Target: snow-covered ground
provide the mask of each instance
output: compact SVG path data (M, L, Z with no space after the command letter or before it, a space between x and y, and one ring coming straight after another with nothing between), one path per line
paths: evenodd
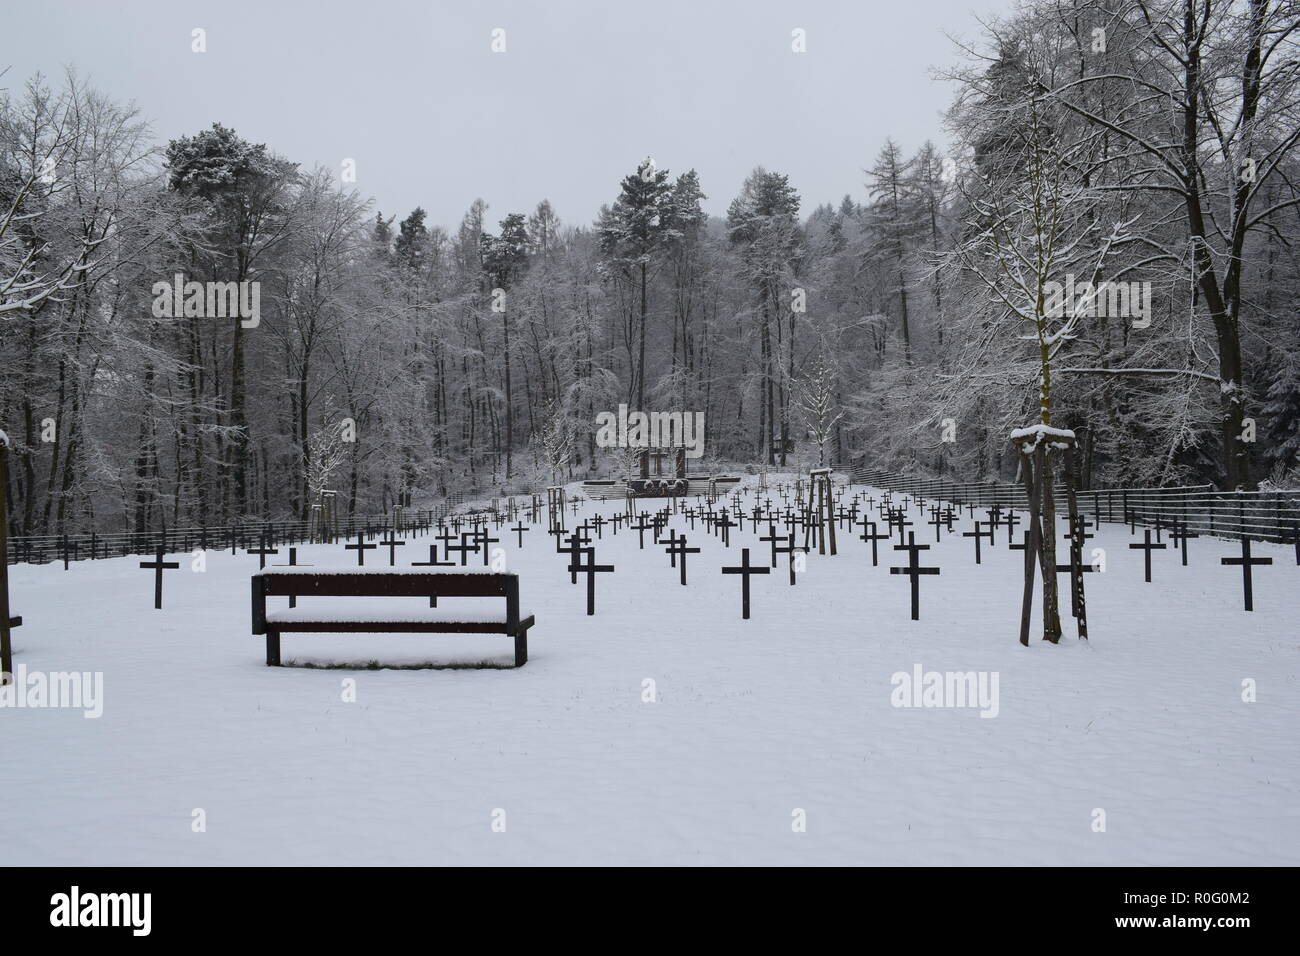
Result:
M522 552L508 529L494 530L536 623L525 669L365 669L366 663L511 661L511 640L495 636L391 635L284 636L285 662L355 662L361 669L265 667L263 639L249 635L249 578L258 558L211 551L205 572L167 571L164 611L152 609L152 575L131 558L10 569L17 663L32 671L103 672L103 716L91 720L75 709L0 708L0 752L6 772L0 823L0 861L10 864L439 864L443 863L1300 864L1300 639L1294 622L1300 572L1290 548L1257 546L1276 563L1255 570L1255 613L1242 611L1240 569L1219 566L1235 545L1205 537L1190 542L1188 569L1172 549L1154 554L1154 584L1146 584L1126 526L1105 525L1088 545L1106 549L1107 571L1086 576L1091 641L1075 639L1064 574L1066 639L1058 646L1017 643L1022 555L1008 551L1005 528L976 567L971 540L945 534L941 544L913 512L923 563L943 570L921 580L921 621L910 621L908 580L887 571L903 557L882 542L879 567L871 567L869 546L841 531L839 556L813 556L793 589L782 567L753 581L753 619L741 620L740 578L719 573L749 545L754 563L768 562L769 546L733 529L730 551L696 522L686 588L662 551L625 530L596 542L596 560L618 568L597 578L596 617L585 616L585 578L573 585L543 526L526 533ZM895 708L893 674L922 670L997 674L997 716L985 719L977 708ZM340 546L301 547L300 561L321 566L356 563ZM399 565L428 558L423 536L398 551ZM1257 701L1242 701L1245 680L1256 681ZM355 680L356 702L343 700L346 680ZM387 563L382 550L367 553L367 565ZM191 825L201 808L207 830Z

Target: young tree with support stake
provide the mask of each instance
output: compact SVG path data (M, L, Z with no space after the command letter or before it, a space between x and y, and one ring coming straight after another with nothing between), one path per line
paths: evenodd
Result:
M1128 223L1116 223L1109 235L1102 235L1097 216L1097 192L1080 180L1074 163L1087 143L1064 147L1053 134L1037 97L1029 96L1026 115L1014 117L1010 132L1019 142L1008 174L970 202L976 234L958 253L963 266L984 284L1003 319L1012 322L1019 339L1031 343L1037 380L1038 414L1034 424L1012 431L1030 507L1030 546L1027 550L1021 641L1027 644L1036 557L1043 577L1043 639L1056 643L1061 637L1056 580L1055 500L1053 493L1054 453L1063 452L1072 526L1076 517L1072 484L1074 432L1052 426L1052 371L1054 358L1076 334L1080 316L1090 314L1089 301L1065 301L1049 296L1048 284L1070 273L1095 276L1100 273L1112 247L1127 240ZM1073 608L1079 617L1082 588L1080 575L1072 575ZM1072 540L1072 565L1077 568L1082 560Z

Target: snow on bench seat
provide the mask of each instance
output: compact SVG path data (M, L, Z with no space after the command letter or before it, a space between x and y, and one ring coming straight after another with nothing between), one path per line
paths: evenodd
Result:
M270 567L253 572L254 576L300 575L304 576L323 575L358 575L379 577L397 575L434 576L450 576L467 574L500 576L514 573L497 571L489 567L451 567L436 569L417 567L367 567L349 566L327 567L305 566L290 566L288 567Z
M266 612L267 624L354 623L426 623L449 624L494 624L505 627L506 619L503 609L474 610L470 609L458 610L453 608L395 607L391 602L368 606L351 603L313 601L310 605ZM521 611L520 618L530 617L529 612Z

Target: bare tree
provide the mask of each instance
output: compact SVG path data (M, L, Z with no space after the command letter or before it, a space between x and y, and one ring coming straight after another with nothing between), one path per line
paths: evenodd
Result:
M838 402L838 373L823 357L819 357L809 372L798 385L796 391L796 406L799 410L818 450L818 467L826 466L826 446L833 436L836 427L844 416Z

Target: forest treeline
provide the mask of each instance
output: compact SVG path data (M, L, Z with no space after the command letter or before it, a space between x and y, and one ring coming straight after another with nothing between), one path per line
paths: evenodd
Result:
M863 170L861 191L837 199L803 196L785 173L756 166L718 217L704 213L706 193L726 186L634 156L596 216L567 220L543 198L530 210L494 210L478 199L455 226L377 208L337 170L305 167L221 124L160 144L142 116L68 73L57 84L36 76L0 101L0 427L10 436L9 505L12 532L221 523L249 515L306 517L322 488L335 489L344 511L370 513L464 489L511 491L578 476L622 474L628 462L595 445L596 415L619 407L704 412L706 470L721 462L799 466L864 458L875 467L972 479L1015 474L1009 432L1046 415L1078 436L1082 486L1211 483L1224 488L1296 483L1300 435L1300 192L1297 6L1272 0L1029 0L956 55L947 149L888 141L876 156L844 157ZM1055 308L1068 320L1036 336L1034 319ZM256 316L239 311L239 292L256 283ZM870 131L868 105L852 121Z

